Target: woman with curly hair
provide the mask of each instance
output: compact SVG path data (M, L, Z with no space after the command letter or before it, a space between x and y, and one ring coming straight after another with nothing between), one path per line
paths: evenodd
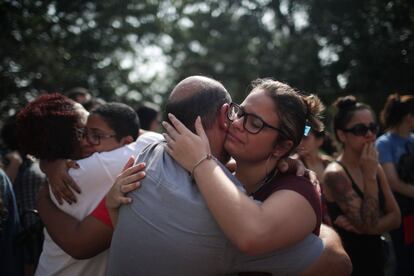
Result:
M19 148L24 153L28 153L40 159L51 160L62 158L78 159L85 155L82 151L82 130L86 124L88 113L81 105L60 94L57 93L53 94L40 95L36 100L30 103L23 109L19 113L17 117Z

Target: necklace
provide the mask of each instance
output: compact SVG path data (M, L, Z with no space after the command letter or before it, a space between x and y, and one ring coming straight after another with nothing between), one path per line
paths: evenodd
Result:
M250 195L252 195L258 191L264 186L268 183L277 175L278 171L275 167L257 186L254 191L249 194Z

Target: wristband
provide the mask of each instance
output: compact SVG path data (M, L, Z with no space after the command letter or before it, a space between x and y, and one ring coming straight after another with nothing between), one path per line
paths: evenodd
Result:
M214 158L213 157L209 152L208 154L198 161L193 167L191 171L190 177L191 175L192 179L194 175L194 171L202 162L206 160L210 160Z

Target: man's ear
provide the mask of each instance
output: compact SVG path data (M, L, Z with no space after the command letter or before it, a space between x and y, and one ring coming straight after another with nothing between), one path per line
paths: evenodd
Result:
M285 140L281 142L279 142L277 143L274 148L272 154L275 158L280 158L285 155L291 150L293 146L293 142L290 140Z
M229 125L229 120L227 118L227 112L229 108L229 104L226 103L222 105L219 111L218 117L219 123L220 128L227 130Z
M120 139L122 140L120 141L122 145L126 145L131 143L135 141L134 140L132 136L131 135L127 135L129 136L126 136Z

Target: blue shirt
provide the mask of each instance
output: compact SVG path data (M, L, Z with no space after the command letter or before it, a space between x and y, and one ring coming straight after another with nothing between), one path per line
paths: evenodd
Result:
M392 163L396 166L402 154L406 152L405 146L408 141L414 143L414 134L412 134L408 137L402 137L390 132L387 132L379 137L376 141L376 147L379 153L379 161L381 165L388 163Z

